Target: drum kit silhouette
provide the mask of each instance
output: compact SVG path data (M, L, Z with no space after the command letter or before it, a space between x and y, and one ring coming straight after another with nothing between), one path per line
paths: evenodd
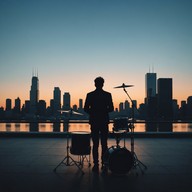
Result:
M64 113L68 115L68 117L69 118L65 119L65 124L67 124L67 130L66 128L67 134L66 133L67 139L67 145L66 147L67 153L63 160L54 168L54 172L56 172L57 169L60 165L71 166L75 165L81 172L83 175L84 173L84 171L82 170L84 162L85 161L87 161L89 165L90 166L91 166L90 159L91 146L90 145L90 134L87 132L82 131L74 132L69 132L68 129L69 125L69 121L72 115L84 115L71 109L69 110L59 110L59 112ZM70 152L73 156L74 155L78 156L78 160L76 160L70 156ZM71 146L69 146L69 135L71 135ZM89 156L87 159L87 155Z
M132 118L130 119L127 117L119 117L114 119L113 124L112 134L113 134L116 141L116 145L109 147L104 157L104 163L105 171L108 171L108 168L113 174L122 175L127 174L131 169L135 169L139 168L142 174L144 174L144 170L146 170L147 166L139 160L135 152L134 145L134 125L135 121L134 112L136 108L133 101L125 88L130 87L134 85L125 85L124 82L121 86L113 87L116 88L122 88L128 97L131 102L132 106L132 110L131 114ZM55 173L57 169L61 164L68 166L76 165L80 171L84 174L83 167L85 159L91 167L90 158L91 149L90 140L90 132L79 131L77 132L68 132L67 137L67 154L63 160L54 168ZM130 131L131 150L126 149L126 141L127 133ZM83 115L83 114L76 112L72 110L62 110L60 111L69 114L68 124L70 117L74 114L79 115ZM78 161L74 160L69 154L70 153L73 155L78 155ZM120 142L123 137L124 141L124 145L120 147ZM69 145L69 135L71 135L71 148ZM89 156L87 159L87 154ZM137 176L139 174L136 172Z

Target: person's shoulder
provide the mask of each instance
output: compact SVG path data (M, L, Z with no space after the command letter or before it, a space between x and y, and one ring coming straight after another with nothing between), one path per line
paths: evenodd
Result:
M107 91L102 90L104 91L103 92L107 95L111 95L111 93Z
M92 95L96 92L94 91L90 91L92 92L88 92L87 95Z

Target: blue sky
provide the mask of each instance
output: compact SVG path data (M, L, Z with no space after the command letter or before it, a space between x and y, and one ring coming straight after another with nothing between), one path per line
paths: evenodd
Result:
M93 79L98 76L103 76L106 81L104 89L112 93L114 102L118 103L125 100L126 96L122 90L112 88L123 83L128 84L133 84L134 88L129 88L130 95L140 103L143 102L145 95L145 75L153 65L158 78L173 78L173 97L179 100L186 100L188 96L192 94L191 84L192 60L192 1L188 0L78 0L0 0L0 7L0 106L4 106L6 97L13 99L20 97L22 101L29 99L29 92L31 84L31 79L33 71L38 69L38 73L40 86L40 99L44 99L48 102L53 96L53 90L55 86L59 86L62 92L70 92L72 97L72 103L76 103L79 98L85 98L86 93L94 89Z

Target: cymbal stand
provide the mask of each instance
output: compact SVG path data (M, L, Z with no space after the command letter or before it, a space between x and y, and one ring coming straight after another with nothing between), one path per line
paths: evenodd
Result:
M53 171L56 172L57 168L61 165L64 164L66 166L71 166L76 165L76 167L80 170L82 174L84 174L84 170L83 172L81 165L80 167L81 163L81 161L78 165L78 162L73 159L69 154L69 148L70 150L69 141L69 133L67 128L67 147L66 145L67 154L61 162L55 167ZM69 119L67 119L67 127L69 123Z
M133 168L136 169L137 167L138 166L142 174L144 174L144 172L142 168L143 167L145 169L147 169L147 166L139 160L134 150L134 123L135 121L134 108L136 108L134 103L130 96L125 88L125 86L123 89L126 94L130 100L132 105L132 120L129 125L129 127L131 130L131 152L133 156L134 160L133 164Z

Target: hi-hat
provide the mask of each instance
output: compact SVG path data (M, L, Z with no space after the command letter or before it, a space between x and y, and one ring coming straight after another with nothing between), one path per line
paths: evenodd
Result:
M133 87L133 85L125 85L124 82L121 86L113 87L116 88L120 88Z

